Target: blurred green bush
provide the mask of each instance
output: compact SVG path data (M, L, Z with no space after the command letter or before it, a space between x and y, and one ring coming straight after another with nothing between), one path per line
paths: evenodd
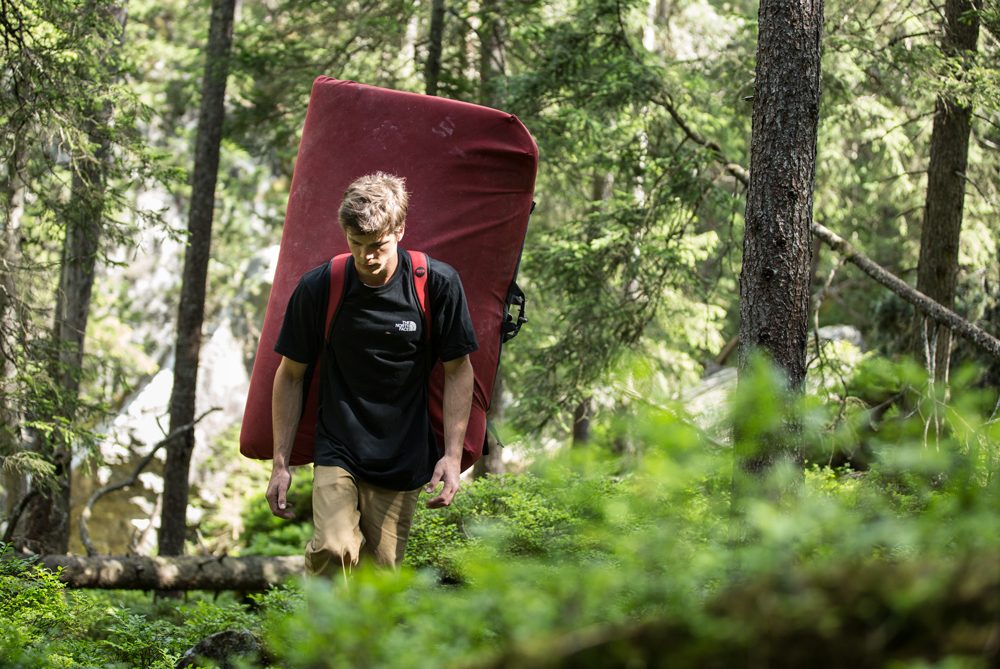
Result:
M991 667L1000 664L1000 427L994 411L997 394L973 390L974 375L959 373L946 393L912 367L875 358L858 364L839 399L794 396L782 389L779 376L764 367L743 380L730 405L735 448L719 448L679 412L651 410L627 428L635 446L627 459L614 455L611 440L542 460L524 474L482 478L465 486L450 509L418 511L405 568L397 573L360 568L349 581L310 580L255 597L247 604L232 599L151 602L142 594L65 592L53 576L9 556L0 562L0 602L2 667L167 666L198 638L222 629L248 629L263 636L279 667L764 667ZM309 523L282 524L257 500L247 509L248 551L301 552ZM733 455L776 446L795 457L776 460L760 475L746 475ZM832 466L830 454L864 446L866 461ZM296 480L297 508L303 521L308 517L308 483ZM734 471L744 480L734 505Z

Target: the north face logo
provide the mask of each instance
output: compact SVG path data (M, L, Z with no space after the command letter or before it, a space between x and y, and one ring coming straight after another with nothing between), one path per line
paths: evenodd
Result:
M401 332L416 332L417 329L416 322L406 320L395 324L396 329Z

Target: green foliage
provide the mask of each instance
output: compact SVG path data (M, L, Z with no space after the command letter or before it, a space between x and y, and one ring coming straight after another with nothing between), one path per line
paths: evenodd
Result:
M636 449L627 462L596 448L568 452L537 464L526 474L487 477L465 486L453 506L443 511L419 510L407 564L399 573L361 568L346 581L317 579L252 597L250 606L230 600L150 601L147 595L120 593L94 595L65 592L56 578L19 559L0 559L0 616L11 621L0 640L13 666L168 666L200 637L224 629L246 629L263 634L276 667L401 667L486 665L499 658L516 666L618 666L626 661L681 666L728 666L751 657L751 666L844 666L862 661L879 666L915 666L947 656L953 666L984 667L996 659L985 640L995 631L1000 535L999 427L988 417L996 398L970 388L956 388L946 403L912 368L873 358L860 364L849 385L859 407L904 394L868 435L873 457L867 472L815 462L789 487L778 467L747 489L734 514L730 501L733 467L731 450L708 447L699 430L673 413L649 408L631 430ZM764 366L746 378L732 400L732 418L742 439L763 442L793 437L807 454L844 435L837 407L807 400L793 409L777 377ZM940 402L941 429L933 442L926 435L926 407ZM253 510L247 524L263 534L273 525Z
M665 107L673 94L670 67L660 53L644 50L640 37L645 5L597 1L572 3L547 23L512 27L512 41L525 50L525 67L510 78L507 103L537 135L542 160L538 188L540 204L526 243L522 282L531 295L534 318L512 351L511 385L536 389L516 397L515 422L520 430L533 431L555 419L556 425L589 396L606 393L627 352L642 356L666 349L690 360L703 346L719 347L718 320L708 321L694 332L676 326L682 320L714 313L709 281L699 275L699 268L716 255L720 237L713 220L722 204L728 213L732 199L719 189L712 161L701 148L687 143Z
M5 428L15 424L41 439L36 451L51 461L60 458L50 451L68 443L78 445L82 454L90 451L96 440L94 426L107 406L91 384L101 366L95 357L81 361L81 346L52 331L55 302L84 287L87 264L95 255L71 250L78 267L72 285L59 286L63 243L74 236L94 242L96 258L109 259L115 246L131 244L138 227L159 222L158 213L136 206L135 185L169 184L177 175L163 163L163 154L149 147L142 131L152 111L124 80L132 70L129 52L123 47L124 4L113 0L86 3L29 1L3 4L0 28L4 37L0 46L0 120L5 130L0 136L0 283L4 287L0 307L0 407L5 429L0 434L0 456L18 455L23 434ZM89 305L64 303L72 311L87 310Z
M34 566L29 561L8 557L9 546L0 545L3 568L0 574L0 616L12 623L12 627L19 632L21 640L28 646L32 645L45 638L45 631L55 623L67 617L67 607L63 597L62 585L54 574Z
M552 552L512 552L512 532L481 532L458 553L461 586L443 587L423 573L380 574L364 570L348 583L307 583L300 615L278 617L268 623L270 645L287 666L462 666L499 656L523 658L517 666L535 666L534 657L562 666L582 666L560 658L571 634L597 630L594 639L622 638L633 655L672 657L679 667L724 664L749 654L762 658L751 666L797 665L845 666L858 643L867 644L869 662L927 661L945 651L970 666L985 666L989 656L980 644L994 625L974 617L991 610L990 594L997 586L996 569L981 570L1000 554L1000 527L995 512L1000 490L980 460L966 458L966 436L957 419L934 449L921 444L919 415L904 416L891 454L879 449L877 467L867 474L815 465L807 470L801 484L777 498L764 494L751 496L739 521L746 526L746 541L733 544L728 494L732 473L729 455L706 449L696 430L668 415L656 412L646 417L637 461L612 485L613 467L591 458L562 458L527 477L541 482L549 510L544 515L555 520L560 510L574 509L571 540L548 543ZM766 376L746 382L735 401L734 418L780 434L788 410ZM804 421L792 433L801 442L824 441L824 426ZM994 455L1000 446L995 429L978 422L975 432ZM595 666L617 665L604 641L595 643ZM963 421L972 421L979 400L951 405ZM886 482L905 473L916 477L902 496ZM898 631L890 640L869 631L885 623ZM928 495L916 505L911 496L920 489ZM512 496L503 486L491 494ZM761 493L773 486L762 479ZM965 607L969 614L946 614Z
M120 667L155 669L169 669L187 649L206 636L229 629L259 630L259 616L229 597L211 600L197 596L185 601L154 600L152 595L139 593L94 593L67 591L55 574L22 559L8 555L8 548L3 545L0 560L0 613L6 621L0 633L0 666L33 668ZM277 589L256 599L258 613L289 607L290 593Z
M615 484L595 477L572 476L567 480L567 473L543 472L539 475L508 475L483 477L464 485L454 503L445 509L429 509L418 505L407 549L405 564L414 568L433 567L447 580L461 580L463 576L461 565L463 554L484 543L501 546L502 556L529 556L557 560L570 553L583 550L586 543L576 530L594 513L597 502L614 489ZM552 487L573 485L574 494L565 504L551 505Z
M301 554L312 533L312 484L311 469L301 469L296 471L287 499L297 516L291 522L272 515L263 491L252 496L245 505L243 519L244 530L241 536L245 543L240 549L241 555L264 555L268 556Z

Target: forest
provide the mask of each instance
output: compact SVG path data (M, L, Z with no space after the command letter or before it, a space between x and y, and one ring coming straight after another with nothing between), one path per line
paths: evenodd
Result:
M1 0L0 67L0 667L846 667L981 669L1000 666L1000 5L995 0L335 0ZM320 75L500 109L519 118L537 143L540 158L518 282L525 292L528 322L504 350L493 391L489 453L467 472L453 505L437 510L418 505L402 570L360 567L342 581L303 577L303 548L312 534L311 466L296 467L290 493L295 519L276 518L265 500L271 465L239 455L240 424L275 267L310 91Z

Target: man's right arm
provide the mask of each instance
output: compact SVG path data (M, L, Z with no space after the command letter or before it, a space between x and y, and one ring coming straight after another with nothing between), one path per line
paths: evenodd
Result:
M288 465L302 409L303 387L307 365L282 356L281 362L275 374L272 395L273 453L272 472L266 495L272 514L289 520L295 516L287 499L287 494L291 481L291 473Z

